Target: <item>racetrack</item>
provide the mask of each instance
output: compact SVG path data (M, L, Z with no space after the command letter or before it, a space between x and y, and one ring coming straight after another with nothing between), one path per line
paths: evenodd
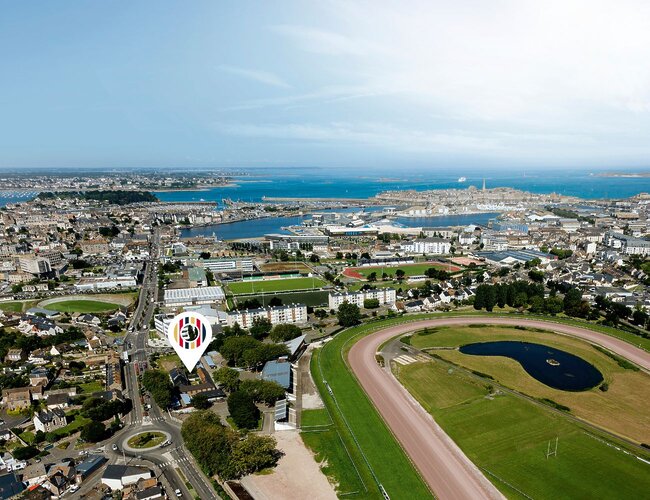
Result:
M650 371L650 354L622 340L597 332L573 326L536 320L484 317L473 316L426 320L403 324L378 331L361 339L349 351L348 360L352 370L377 409L426 482L438 498L446 499L489 498L504 498L501 494L436 423L433 419L387 370L378 365L375 355L380 345L398 335L427 327L474 324L518 325L544 329L579 338L606 348Z

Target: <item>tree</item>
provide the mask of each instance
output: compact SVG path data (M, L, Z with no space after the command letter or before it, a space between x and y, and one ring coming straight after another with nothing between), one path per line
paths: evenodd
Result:
M267 337L271 331L272 327L272 323L268 318L260 317L254 317L252 325L249 330L252 336L256 339L261 340Z
M550 314L554 315L562 312L563 308L563 304L562 300L558 297L549 297L545 302L545 311Z
M352 304L346 301L339 306L337 314L338 321L341 326L348 327L353 326L360 323L361 316L359 308L356 304Z
M635 309L632 315L632 322L637 325L642 327L645 326L648 321L648 314L644 311L640 309Z
M205 260L210 259L211 257L211 253L209 252L203 251L199 254L199 258Z
M491 312L497 303L496 290L491 286L487 285L485 297L485 310Z
M287 346L283 344L271 344L263 343L254 348L244 351L240 361L240 365L252 368L256 368L262 365L266 362L289 354L289 350Z
M376 272L371 272L368 276L366 281L373 282L377 281L377 274Z
M365 299L363 305L364 309L374 309L378 308L380 304L378 299Z
M254 434L250 434L247 438L234 444L230 458L231 464L237 477L257 472L275 465L279 458L279 454L276 449L276 441L273 437Z
M106 427L102 422L92 421L83 426L80 433L80 436L83 441L96 443L102 440L106 437Z
M570 316L578 316L580 313L580 307L582 300L582 292L577 288L573 287L568 290L565 294L563 300L563 309L566 314Z
M159 407L164 410L171 405L173 398L173 392L174 388L167 373L160 370L146 370L142 377L142 383L146 390L150 392L154 400Z
M532 281L541 283L544 280L545 272L532 269L528 272L528 276Z
M279 324L274 327L270 334L271 339L276 342L283 342L291 340L301 335L302 331L297 325L291 324L285 323L287 324Z
M195 409L200 410L205 410L211 407L211 404L206 395L202 394L195 394L191 399L191 404Z
M397 269L395 272L395 275L398 281L401 281L405 276L405 272L401 269Z
M216 381L224 388L229 392L232 392L238 389L239 383L239 373L238 371L228 367L220 367L214 374Z
M236 426L243 429L252 429L257 428L259 419L260 413L251 396L245 392L239 391L235 391L228 396L227 403L229 413Z
M323 309L317 309L314 311L314 315L321 320L327 317L328 315L327 311L326 311Z
M248 336L237 336L235 337L229 337L224 340L220 350L220 352L226 361L238 364L243 354L247 350L252 349L260 345L260 341Z
M248 394L252 397L255 402L273 405L276 401L285 398L285 389L277 383L273 381L262 380L258 379L248 379L240 382L239 390Z
M32 458L38 454L39 450L32 446L27 446L25 447L19 447L15 448L12 452L13 457L17 460L28 460Z

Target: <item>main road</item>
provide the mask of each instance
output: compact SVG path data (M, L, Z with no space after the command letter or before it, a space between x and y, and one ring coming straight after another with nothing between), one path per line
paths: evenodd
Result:
M179 427L166 412L160 409L151 401L148 411L142 406L136 364L141 372L148 362L147 347L151 320L154 313L158 290L158 257L160 253L160 230L155 229L150 248L150 256L145 266L144 277L137 306L132 317L124 349L130 353L130 362L124 368L126 390L133 403L133 408L130 414L130 426L109 442L118 445L121 451L124 441L138 432L160 430L170 433L172 440L172 445L166 448L160 448L149 451L143 450L138 455L159 465L171 485L182 492L186 498L190 498L190 492L186 486L187 481L203 500L217 497L209 481L191 455L184 447ZM181 472L184 478L179 476L177 469Z
M354 344L349 352L348 359L351 369L383 418L428 485L438 498L453 499L504 498L501 494L424 409L389 372L377 363L376 356L379 346L393 337L427 327L474 324L519 325L545 329L560 334L576 337L591 343L599 345L635 363L644 369L650 371L650 353L609 335L578 327L539 320L468 316L417 321L380 330L363 338Z

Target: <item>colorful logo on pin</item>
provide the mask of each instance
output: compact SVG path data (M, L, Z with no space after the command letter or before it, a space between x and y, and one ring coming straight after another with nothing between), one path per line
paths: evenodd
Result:
M192 371L209 345L212 339L212 330L209 321L203 315L190 311L176 315L168 326L168 340L189 371Z

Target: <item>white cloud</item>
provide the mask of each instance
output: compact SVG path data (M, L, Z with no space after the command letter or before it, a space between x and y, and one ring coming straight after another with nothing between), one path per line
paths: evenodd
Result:
M243 68L225 65L219 65L218 69L225 72L251 80L270 86L282 88L291 88L291 86L280 77L270 72Z

